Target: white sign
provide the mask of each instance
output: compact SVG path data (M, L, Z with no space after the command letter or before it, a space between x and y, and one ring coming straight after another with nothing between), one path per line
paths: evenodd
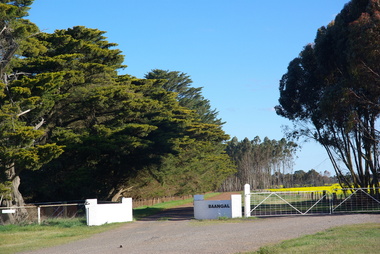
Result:
M9 209L7 210L2 210L3 215L4 214L9 214L14 213L17 211L13 209Z
M217 219L221 217L232 218L237 218L242 217L242 212L241 195L231 195L231 200L203 200L203 197L196 195L197 197L194 198L194 219Z

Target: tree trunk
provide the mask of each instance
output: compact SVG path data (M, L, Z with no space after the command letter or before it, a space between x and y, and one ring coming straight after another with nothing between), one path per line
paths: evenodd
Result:
M10 208L14 207L15 213L2 213L0 217L0 224L11 224L20 223L24 221L28 216L28 212L24 207L25 203L22 195L19 191L20 180L19 176L16 175L14 166L12 165L6 173L8 179L11 180L11 190L10 199L5 199L0 206L4 207L8 207Z

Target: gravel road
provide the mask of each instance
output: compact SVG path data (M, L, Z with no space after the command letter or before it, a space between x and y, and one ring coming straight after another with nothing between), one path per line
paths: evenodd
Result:
M167 211L159 215L153 216L141 221L137 221L126 224L117 229L95 235L90 238L55 247L24 253L43 254L51 253L90 254L121 253L137 254L170 253L214 253L223 254L257 250L264 245L280 242L287 239L296 238L308 234L312 234L333 227L350 224L373 223L380 223L380 214L360 214L316 216L305 216L271 217L239 222L201 222L191 219L193 215L193 207L189 205ZM160 221L159 218L166 218Z

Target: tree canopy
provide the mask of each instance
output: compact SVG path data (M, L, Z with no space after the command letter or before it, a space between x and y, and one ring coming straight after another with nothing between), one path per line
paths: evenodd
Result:
M149 197L186 194L209 191L217 188L226 177L235 172L235 166L225 152L225 141L229 139L222 129L220 120L216 118L216 110L210 110L209 101L201 95L201 88L190 88L191 80L189 76L175 72L184 82L181 90L179 83L174 83L175 90L168 88L166 76L138 79L129 75L119 75L118 71L123 68L124 57L115 43L108 42L104 31L78 26L49 33L40 32L37 27L24 18L33 1L0 1L0 59L0 142L0 206L23 205L23 197L19 191L20 179L22 192L27 193L29 201L75 200L93 197L109 200L117 200L120 196ZM1 216L1 222L8 219Z
M305 136L316 140L325 148L331 160L335 170L342 184L355 187L379 187L379 136L376 126L380 111L379 103L380 95L380 47L379 43L380 35L380 2L376 0L351 0L327 27L321 27L318 31L315 41L305 47L297 58L290 62L287 73L282 77L279 88L280 92L279 104L276 108L278 114L295 122L299 128L292 133L296 136Z
M156 79L163 80L163 87L165 90L177 93L177 98L181 106L186 107L193 110L197 113L200 118L202 122L207 123L213 124L222 125L223 123L221 119L217 118L218 113L215 109L211 109L210 101L206 99L202 96L202 87L192 87L193 82L190 77L186 74L178 71L170 71L166 70L154 69L146 74L145 77L147 79Z
M44 141L65 146L64 153L58 158L47 164L38 172L26 173L24 190L35 198L49 200L58 196L62 199L81 199L91 196L109 200L115 200L122 195L147 197L151 196L185 194L197 190L209 191L235 170L224 150L223 142L229 138L222 130L220 125L203 123L193 110L180 105L176 93L163 88L165 82L161 79L137 79L128 75L118 75L117 70L124 67L121 52L114 48L116 44L108 42L102 31L79 26L56 31L52 34L40 33L34 37L34 47L25 49L21 58L15 62L15 68L26 73L31 73L33 77L51 77L51 81L39 84L39 87L54 87L55 93L48 97L49 103L41 104L40 108L49 105L49 110L38 116L46 119ZM27 86L30 79L25 78L19 82L20 86ZM193 155L190 159L181 154ZM204 167L198 166L201 160Z

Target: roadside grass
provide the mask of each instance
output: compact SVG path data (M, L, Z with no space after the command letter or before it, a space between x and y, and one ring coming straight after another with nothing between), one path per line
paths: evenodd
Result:
M75 218L73 219L54 219L45 221L40 225L36 224L22 225L8 225L0 226L0 253L5 254L15 253L24 251L28 251L59 245L89 237L95 234L119 227L124 223L116 223L93 227L86 226L86 218Z
M311 235L304 236L299 238L285 241L279 244L266 246L261 248L256 252L247 252L251 254L302 254L306 253L311 254L340 253L351 254L379 253L380 245L380 223L374 224L367 224L351 225L333 228L328 230Z

